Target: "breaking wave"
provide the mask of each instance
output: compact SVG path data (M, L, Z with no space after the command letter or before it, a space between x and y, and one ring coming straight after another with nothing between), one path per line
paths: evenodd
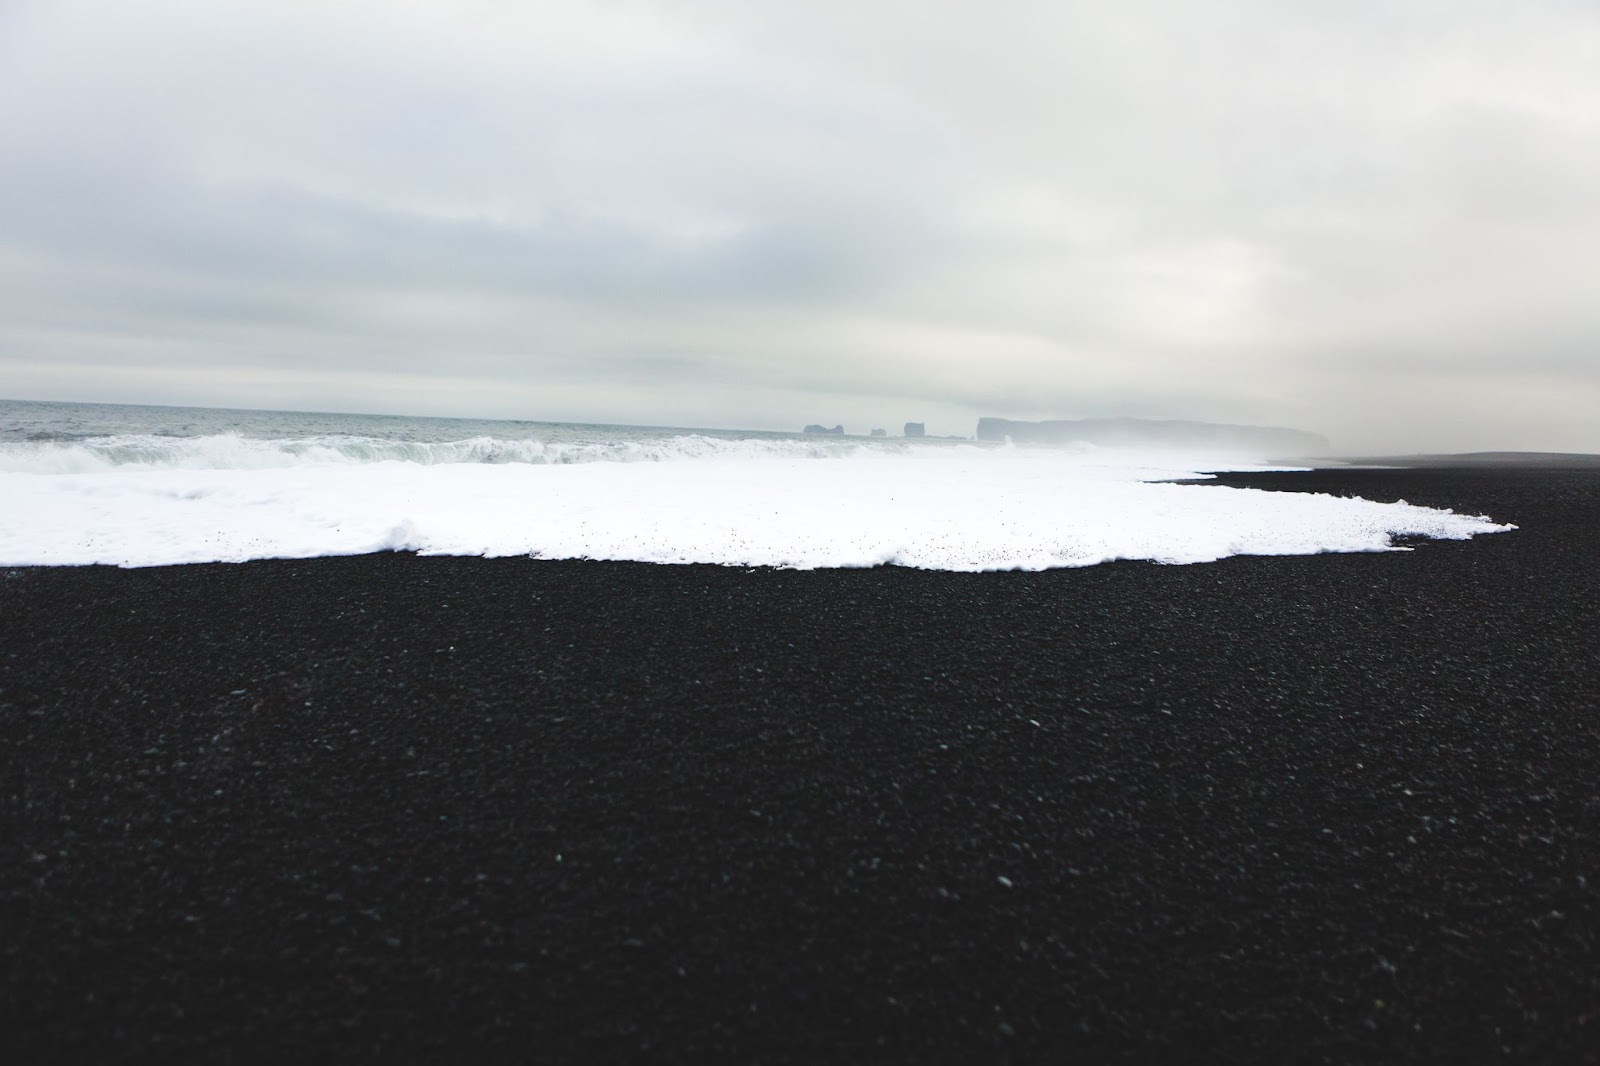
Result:
M601 462L634 463L710 459L838 458L867 454L892 454L913 447L902 442L864 439L723 438L699 433L638 439L579 441L553 441L482 436L447 442L420 442L357 436L326 436L286 439L259 439L230 434L191 437L148 435L111 436L70 441L40 440L0 444L0 473L81 474L121 470L257 470L399 462L430 466L448 464L519 464L552 465Z

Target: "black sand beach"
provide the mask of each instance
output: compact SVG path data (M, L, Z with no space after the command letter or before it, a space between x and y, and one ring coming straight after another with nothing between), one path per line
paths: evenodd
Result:
M1228 476L1226 483L1442 505L1519 524L1518 532L1382 554L1236 559L1184 568L1129 562L1071 571L961 575L895 569L806 572L393 555L122 571L105 568L0 570L0 1058L7 1062L552 1061L1596 1062L1600 1049L1600 470L1498 467Z

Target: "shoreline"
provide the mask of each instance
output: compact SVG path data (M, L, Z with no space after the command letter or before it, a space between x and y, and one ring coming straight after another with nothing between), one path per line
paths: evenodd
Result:
M1128 561L1046 571L805 570L388 554L143 568L80 567L0 569L0 779L6 780L0 884L7 1026L0 1048L13 1061L190 1058L264 1062L302 1051L368 1062L459 1056L796 1062L1080 1058L1090 1061L1577 1061L1600 1045L1600 796L1591 782L1600 758L1600 470L1520 466L1222 474L1202 484L1360 495L1488 515L1519 530L1400 552L1236 557L1180 567Z

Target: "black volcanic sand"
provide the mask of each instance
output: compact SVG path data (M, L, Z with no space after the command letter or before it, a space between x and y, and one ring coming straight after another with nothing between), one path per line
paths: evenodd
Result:
M897 569L808 572L395 555L118 571L105 568L0 570L0 955L5 983L0 1055L6 1062L363 1060L724 1061L1597 1061L1600 1036L1600 471L1498 468L1228 476L1226 483L1449 506L1518 523L1521 531L1397 553L1237 559L1182 568L1129 562L1071 571L958 575Z

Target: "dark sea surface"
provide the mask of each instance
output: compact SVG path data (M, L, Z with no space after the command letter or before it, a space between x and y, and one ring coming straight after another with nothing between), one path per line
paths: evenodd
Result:
M800 435L742 430L623 426L618 425L387 415L0 400L0 442L79 442L98 438L143 436L187 438L229 434L265 440L281 440L340 436L417 443L441 443L480 437L572 443L657 439L665 435L713 435L730 439L795 437Z

